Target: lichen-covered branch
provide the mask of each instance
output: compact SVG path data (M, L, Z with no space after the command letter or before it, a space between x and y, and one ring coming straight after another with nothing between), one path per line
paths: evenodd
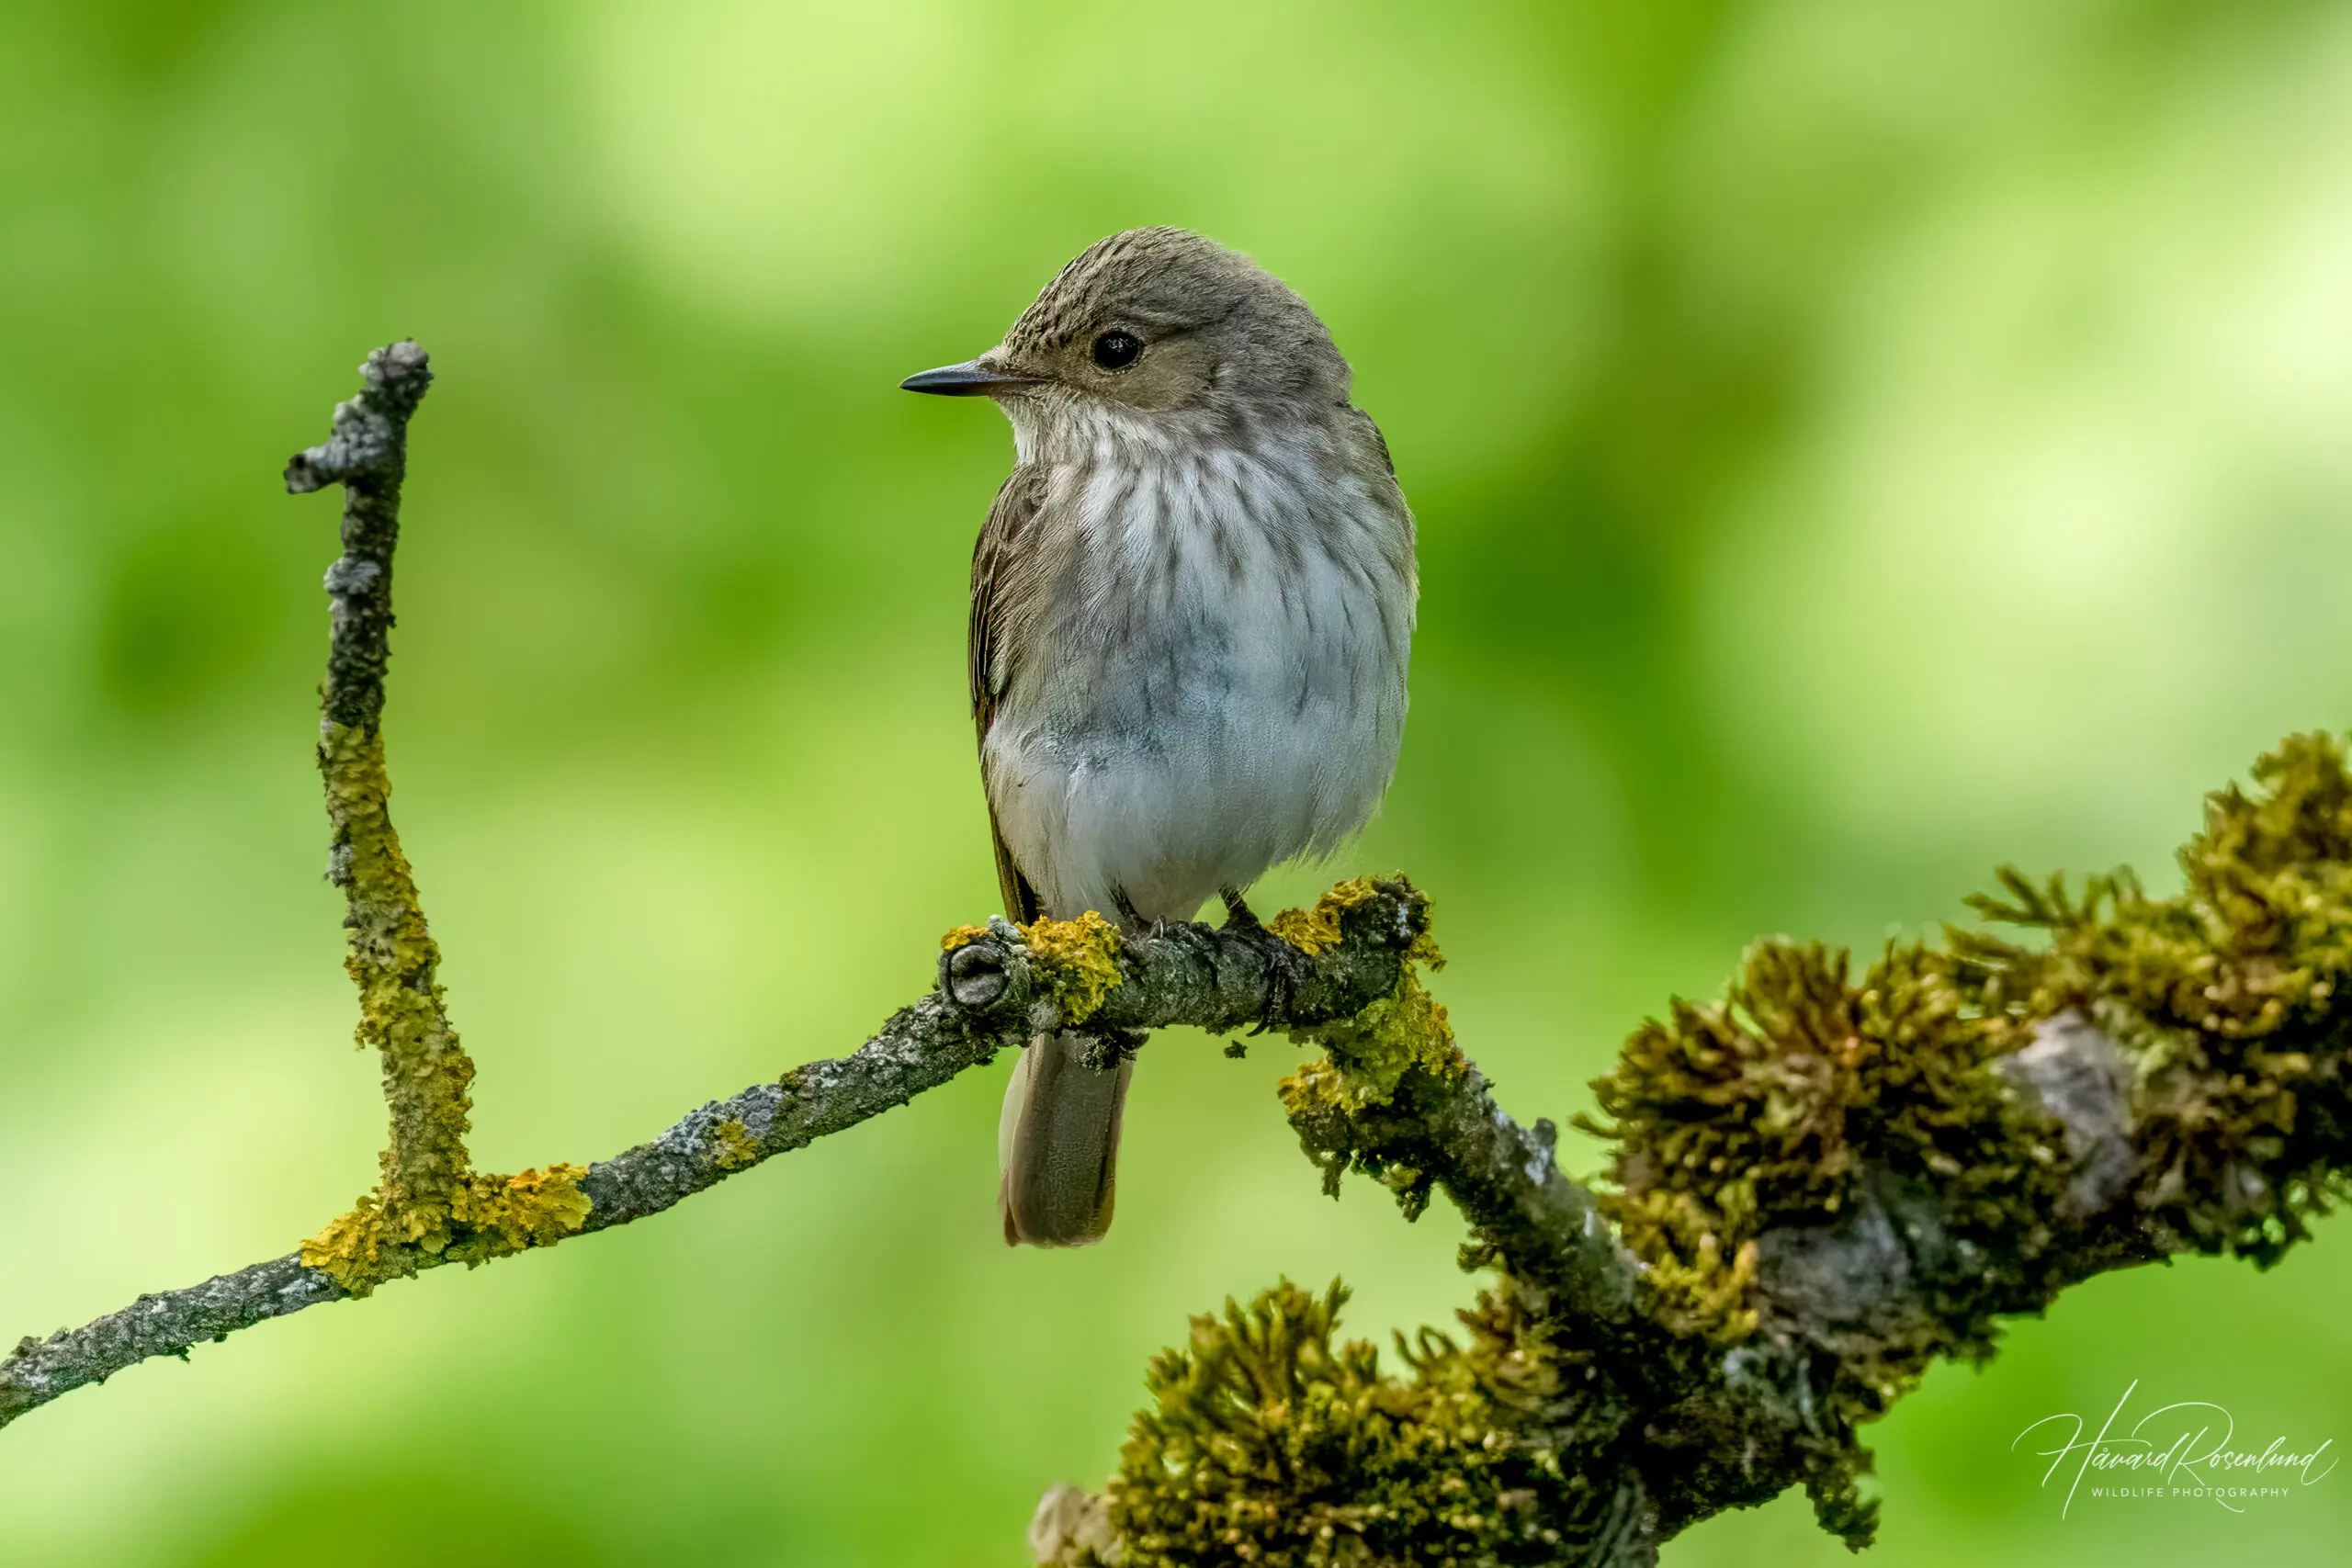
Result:
M1326 1191L1336 1198L1343 1172L1354 1168L1392 1189L1408 1219L1419 1217L1432 1190L1442 1188L1475 1227L1481 1258L1511 1267L1524 1279L1545 1280L1559 1311L1576 1315L1600 1337L1625 1325L1635 1309L1635 1269L1604 1221L1594 1195L1561 1172L1555 1158L1556 1129L1547 1119L1523 1128L1494 1101L1483 1075L1458 1049L1444 1010L1424 988L1412 964L1442 966L1421 906L1408 964L1393 991L1361 1011L1292 1033L1324 1053L1282 1084L1286 1110L1306 1152L1324 1168ZM1393 885L1360 881L1340 885L1306 912L1284 911L1272 928L1295 946L1313 954L1341 940L1362 900Z
M300 495L336 482L343 485L342 554L325 576L333 609L318 755L332 834L328 876L346 896L347 968L360 994L357 1043L379 1054L390 1125L378 1187L304 1247L301 1259L356 1294L447 1257L473 1260L504 1254L579 1228L588 1208L577 1187L581 1168L561 1164L505 1178L473 1172L466 1146L474 1066L451 1026L437 974L439 957L389 812L390 785L381 726L408 423L432 381L428 355L413 341L373 351L361 368L363 389L335 410L330 440L296 456L285 469L287 490Z
M889 1109L1057 1023L1090 1022L1114 1035L1173 1024L1312 1026L1353 1014L1396 987L1425 925L1426 901L1401 882L1352 899L1344 931L1300 962L1277 963L1262 941L1181 922L1124 942L1102 918L958 929L943 944L936 992L901 1011L849 1057L812 1063L692 1113L656 1140L587 1168L563 1162L506 1177L473 1172L465 1149L473 1066L451 1027L437 976L438 955L390 818L382 720L408 423L431 382L428 356L412 342L370 353L358 395L336 408L330 440L292 458L284 479L295 494L343 484L342 555L326 575L333 613L319 757L333 838L328 876L346 895L347 967L361 995L358 1043L379 1052L391 1127L379 1187L293 1254L139 1303L77 1329L22 1341L0 1365L0 1423L153 1356L187 1354L192 1345L448 1262L479 1263L654 1214L737 1172Z
M1002 921L950 934L936 990L892 1016L874 1037L845 1057L811 1063L691 1112L654 1140L588 1167L572 1182L582 1206L577 1224L517 1231L491 1250L458 1247L413 1253L411 1272L454 1261L472 1263L654 1215L735 1174L897 1107L1027 1039L1042 1017L1061 1018L1057 998L1093 993L1104 1016L1134 1030L1193 1024L1221 1030L1258 1021L1305 1028L1357 1011L1395 987L1420 920L1420 897L1401 883L1360 903L1344 940L1309 958L1295 975L1277 975L1261 943L1200 925L1180 924L1124 942L1098 925L1041 921L1024 931ZM0 1365L0 1427L54 1398L156 1356L185 1355L191 1347L276 1317L358 1293L297 1252L187 1289L153 1295L80 1328L25 1340Z
M1328 1051L1284 1087L1307 1151L1327 1171L1366 1170L1415 1211L1434 1185L1455 1196L1479 1235L1464 1260L1499 1272L1464 1321L1468 1336L1400 1341L1402 1374L1381 1375L1371 1347L1336 1343L1337 1291L1318 1300L1287 1284L1194 1324L1191 1343L1153 1364L1154 1407L1138 1416L1118 1472L1100 1497L1057 1488L1033 1529L1040 1562L1076 1564L1648 1563L1662 1542L1698 1519L1805 1486L1825 1526L1860 1546L1875 1519L1857 1483L1871 1460L1856 1438L1942 1357L1989 1357L2002 1315L2041 1312L2064 1288L2103 1271L2191 1250L2275 1261L2352 1182L2352 775L2334 738L2301 736L2256 764L2255 789L2220 791L2182 856L2183 891L2153 897L2127 872L2092 879L2079 894L2008 872L1977 912L2033 940L1955 929L1939 943L1894 944L1858 974L1844 953L1778 940L1755 945L1722 1001L1678 1004L1635 1033L1596 1089L1614 1158L1598 1204L1634 1260L1630 1314L1591 1308L1585 1267L1518 1225L1508 1192L1533 1187L1479 1152L1496 1139L1442 1015L1410 983L1357 1019L1301 1032ZM1504 1177L1504 1201L1479 1182L1480 1170Z

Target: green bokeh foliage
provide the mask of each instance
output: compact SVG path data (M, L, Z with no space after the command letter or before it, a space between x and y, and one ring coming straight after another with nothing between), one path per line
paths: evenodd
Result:
M367 1184L381 1128L371 1065L355 1056L311 751L333 504L277 494L283 456L318 438L366 348L413 333L442 378L416 430L389 730L399 816L479 1064L476 1154L486 1169L610 1153L706 1099L850 1044L924 984L935 935L995 901L961 689L967 550L1011 446L989 411L898 395L900 376L985 347L1069 254L1121 225L1178 221L1252 251L1319 306L1351 360L1422 521L1425 592L1408 751L1388 811L1340 870L1409 869L1446 908L1444 1001L1508 1104L1565 1120L1625 1032L1675 992L1713 996L1751 937L1782 931L1861 947L1949 915L1995 861L2168 873L2199 795L2281 735L2352 715L2352 15L2294 0L1656 0L1570 6L620 4L18 3L0 8L0 1323L42 1332L292 1245ZM1006 1563L1045 1485L1108 1472L1150 1356L1229 1293L1344 1273L1351 1336L1439 1321L1467 1299L1442 1204L1411 1229L1374 1192L1327 1203L1280 1120L1272 1050L1239 1066L1172 1037L1140 1066L1115 1235L1085 1254L1007 1254L991 1216L995 1077L981 1075L634 1230L310 1314L73 1397L0 1439L0 1561L47 1565L398 1561ZM2335 1312L2352 1272L2331 1226L2272 1275L2204 1263L2096 1281L1973 1374L1945 1368L1874 1435L1887 1504L1879 1562L2329 1562L2352 1522L2352 1481L2239 1517L2208 1507L2059 1517L2009 1438L2051 1410L2105 1408L2127 1384L2230 1404L2245 1428L2352 1439L2352 1354ZM1669 1562L1842 1561L1788 1502L1694 1532Z

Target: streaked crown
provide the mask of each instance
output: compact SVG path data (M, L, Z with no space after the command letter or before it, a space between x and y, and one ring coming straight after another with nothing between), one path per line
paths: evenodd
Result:
M1184 229L1152 227L1120 231L1092 244L1065 265L1013 324L1000 351L1008 361L1096 396L1147 408L1241 404L1261 414L1282 412L1268 404L1292 404L1300 412L1347 403L1351 373L1319 318L1301 298L1248 257Z

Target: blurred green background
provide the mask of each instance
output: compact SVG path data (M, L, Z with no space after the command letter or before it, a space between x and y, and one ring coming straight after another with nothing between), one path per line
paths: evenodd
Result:
M927 983L935 935L996 904L962 675L967 549L1011 448L993 411L899 395L900 376L988 346L1064 258L1120 226L1185 223L1251 252L1316 303L1351 358L1421 520L1425 590L1406 756L1385 814L1338 870L1408 868L1440 898L1443 999L1512 1107L1566 1119L1626 1030L1675 992L1710 994L1757 933L1817 934L1865 947L1949 917L1996 862L2169 872L2199 799L2283 732L2352 721L2352 7L2282 0L1645 0L1577 5L404 4L12 2L0 37L0 1328L40 1332L288 1248L370 1182L382 1124L372 1062L356 1056L311 753L335 502L277 492L284 456L319 438L366 348L414 333L442 377L416 427L390 724L397 800L480 1077L475 1150L489 1168L612 1154L705 1100L855 1043ZM999 1066L639 1227L469 1275L454 1269L125 1374L0 1434L0 1562L13 1564L1012 1564L1041 1489L1108 1472L1149 1354L1228 1293L1345 1273L1363 1334L1441 1319L1468 1296L1443 1205L1409 1228L1374 1189L1322 1200L1272 1100L1286 1048L1262 1042L1244 1065L1172 1035L1141 1066L1113 1237L1082 1254L1008 1253L992 1214ZM2352 1443L2352 1246L2337 1225L2272 1274L2211 1262L2109 1278L2067 1296L1983 1372L1946 1367L1880 1427L1883 1564L2342 1561L2352 1472L2242 1516L2188 1503L2060 1514L2009 1439L2036 1416L2152 1395L2226 1404L2245 1432ZM1789 1497L1672 1544L1668 1565L1846 1561Z

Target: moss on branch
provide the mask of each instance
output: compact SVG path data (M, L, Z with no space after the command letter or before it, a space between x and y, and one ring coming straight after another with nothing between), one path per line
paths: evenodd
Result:
M2066 1180L2061 1132L1991 1066L2018 1041L1954 979L1951 955L1917 946L1893 947L1858 978L1845 953L1772 941L1753 946L1721 1002L1676 1004L1665 1020L1649 1021L1628 1041L1617 1067L1593 1085L1606 1122L1579 1121L1615 1141L1615 1190L1603 1200L1629 1247L1645 1263L1653 1312L1678 1333L1734 1344L1755 1333L1760 1315L1758 1239L1774 1227L1837 1224L1873 1183L1891 1178L1938 1190L1954 1228L2029 1258L2042 1250ZM1928 1343L1905 1358L1919 1362L1953 1346Z
M1647 1270L1658 1314L1679 1330L1732 1343L1755 1334L1770 1292L1755 1265L1758 1239L1775 1230L1833 1227L1893 1188L1929 1196L1951 1247L1970 1246L1977 1261L1972 1287L1849 1368L1867 1387L1857 1413L1900 1393L1936 1356L1984 1351L1991 1313L2035 1310L2130 1238L2145 1252L2225 1251L2273 1262L2343 1190L2352 1107L2346 1096L2345 986L2352 980L2352 784L2335 739L2295 737L2255 765L2256 794L2232 786L2209 799L2204 829L2182 850L2183 890L2155 898L2127 871L2090 879L2080 895L2004 870L2001 893L1971 900L1987 920L2036 932L2037 942L1954 930L1942 945L1894 944L1857 978L1844 954L1778 942L1758 944L1722 1002L1678 1006L1637 1032L1595 1090L1616 1148L1610 1211ZM2001 1068L2053 1018L2086 1017L2123 1053L2132 1075L2132 1170L2094 1213L2078 1213L2065 1129L2031 1091Z
M1506 1284L1461 1314L1463 1341L1430 1329L1395 1346L1406 1376L1385 1375L1372 1344L1335 1339L1346 1290L1336 1282L1319 1297L1284 1280L1244 1307L1228 1300L1222 1314L1194 1317L1188 1344L1155 1358L1146 1377L1153 1405L1137 1417L1104 1499L1124 1562L1204 1568L1241 1562L1271 1568L1350 1568L1372 1564L1487 1565L1621 1560L1643 1542L1646 1511L1631 1469L1595 1464L1623 1421L1585 1394L1584 1360L1532 1329L1525 1304ZM1099 1564L1102 1555L1075 1540L1062 1561Z

